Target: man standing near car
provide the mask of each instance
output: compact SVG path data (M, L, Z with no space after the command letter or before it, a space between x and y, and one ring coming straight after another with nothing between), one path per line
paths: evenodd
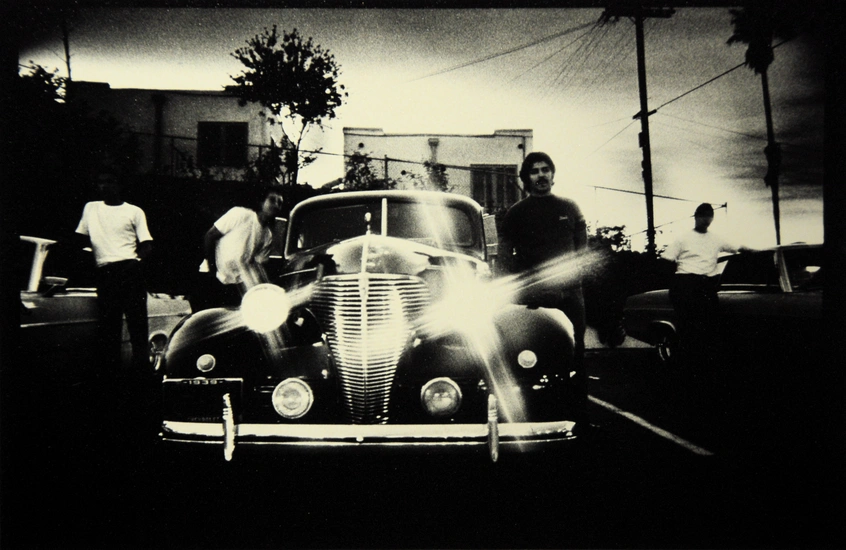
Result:
M714 209L709 203L702 203L696 209L694 215L694 228L679 235L662 254L663 258L677 263L669 294L679 325L680 356L689 364L703 365L716 354L718 340L718 297L717 293L719 276L718 257L721 252L749 251L744 247L737 247L724 238L709 230L714 218Z
M276 218L282 212L283 198L278 187L271 186L264 190L257 210L241 207L233 207L216 221L204 236L204 260L200 267L200 272L216 276L217 281L208 282L204 291L199 292L204 296L196 296L191 306L196 310L220 306L238 306L244 291L266 280L263 266L268 259L273 241L273 229Z
M572 200L554 195L552 191L556 170L553 161L546 153L532 152L526 156L519 172L519 176L529 196L515 204L507 211L502 225L500 250L505 269L513 273L524 273L540 267L550 261L564 258L568 255L584 250L587 244L586 222L578 205ZM573 324L575 341L574 360L575 380L580 401L577 405L577 425L587 425L587 378L584 365L586 319L581 279L578 277L562 288L556 288L540 295L539 302L532 304L561 310Z
M121 353L122 321L125 314L132 350L132 378L142 376L149 365L147 293L141 262L148 257L152 250L152 238L148 229L145 213L142 209L123 200L121 183L114 172L105 172L98 176L97 185L103 200L90 202L85 205L79 224L75 231L79 244L91 246L97 267L96 276L99 325L105 368L111 370L100 374L109 375L121 373Z

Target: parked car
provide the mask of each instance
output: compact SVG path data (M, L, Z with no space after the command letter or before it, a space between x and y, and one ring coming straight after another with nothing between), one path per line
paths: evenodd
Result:
M491 279L489 266L486 239L481 206L468 198L444 193L414 191L370 191L324 195L303 201L291 211L281 266L269 282L247 291L239 308L217 308L196 312L176 329L164 357L162 441L216 446L229 461L236 447L256 450L336 448L479 449L496 461L501 450L518 450L574 440L572 365L573 326L561 311L523 306L506 300L511 280Z
M56 241L36 237L20 236L24 278L20 282L20 337L19 348L26 360L49 364L73 380L89 366L98 352L96 290L91 283L93 258L79 258L56 265L49 261L51 247ZM155 293L148 295L149 333L151 372L156 371L173 327L190 313L190 305L183 297ZM131 354L128 331L124 322L122 342L122 352L127 361ZM75 280L75 285L83 284L88 286L69 286L69 281ZM88 256L91 252L79 252Z
M792 244L750 253L742 253L720 258L724 265L720 277L718 293L722 323L721 334L730 350L765 353L776 355L784 353L809 353L817 349L822 317L822 245ZM661 361L670 362L677 353L678 339L677 321L669 297L669 291L665 289L629 296L624 309L624 323L628 335L654 345Z

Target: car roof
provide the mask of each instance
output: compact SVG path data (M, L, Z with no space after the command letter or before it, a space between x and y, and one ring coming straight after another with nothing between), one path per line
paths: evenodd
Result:
M309 209L318 205L337 204L337 205L354 204L362 202L372 202L384 197L393 202L420 202L432 204L442 204L446 206L457 206L476 211L482 213L482 207L475 201L466 196L437 191L409 190L370 190L368 191L352 191L332 193L309 198L297 204L292 211L291 218L296 211Z

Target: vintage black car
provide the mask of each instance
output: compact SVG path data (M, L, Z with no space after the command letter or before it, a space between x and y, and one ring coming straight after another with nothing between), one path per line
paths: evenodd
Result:
M722 325L719 333L733 353L756 352L759 359L766 353L784 359L786 353L808 354L818 348L817 339L822 332L822 245L792 244L754 252L731 255L720 259L724 264L720 277L718 292ZM679 343L677 322L669 297L669 291L665 289L629 296L623 313L626 334L656 346L660 360L670 363L676 355Z
M368 191L330 194L306 200L292 210L280 267L270 280L247 291L239 308L217 308L196 312L175 330L165 355L162 438L165 443L204 444L231 460L234 449L351 448L476 449L496 460L501 449L516 451L574 439L572 365L573 344L572 325L561 311L515 304L521 287L544 284L542 280L491 278L486 243L495 242L496 235L485 234L482 208L469 198L443 193L416 191Z
M37 237L21 236L19 260L22 264L20 285L20 338L17 343L22 354L29 361L49 366L53 374L77 380L88 373L81 372L93 364L91 360L98 352L96 290L92 282L93 264L90 252L79 251L80 256L89 256L75 261L54 261L61 255L50 252L56 241ZM170 334L174 327L191 312L190 304L184 297L162 293L150 293L147 300L149 331L151 374L157 370ZM122 336L122 354L127 364L131 353L128 331L124 321Z

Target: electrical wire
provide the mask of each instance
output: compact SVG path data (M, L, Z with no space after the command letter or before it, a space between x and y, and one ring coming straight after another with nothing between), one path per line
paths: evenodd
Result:
M419 77L410 81L413 82L421 80L471 66L486 61L500 57L552 40L559 37L564 36L595 25L595 23L586 23L542 38L536 41L519 46L497 53L488 55L478 59L434 72L430 74Z

